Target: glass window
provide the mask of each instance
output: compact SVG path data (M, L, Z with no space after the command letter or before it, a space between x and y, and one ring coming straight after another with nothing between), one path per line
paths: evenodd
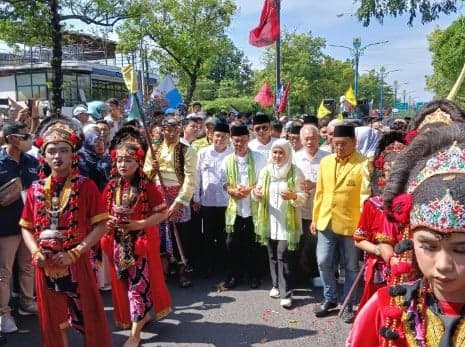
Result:
M29 74L17 74L16 77L17 86L30 86L31 84L31 75Z
M35 85L42 85L46 84L46 77L45 73L34 73L31 75L32 79L32 84Z
M31 86L24 86L26 87L17 86L18 96L17 100L22 101L33 98L32 97L32 93Z

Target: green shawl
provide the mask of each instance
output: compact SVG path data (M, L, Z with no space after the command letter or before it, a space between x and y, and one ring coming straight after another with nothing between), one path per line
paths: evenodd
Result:
M269 189L271 178L269 170L265 168L263 179L263 186L262 188L263 196L258 204L258 217L255 226L255 231L258 242L262 245L267 245L268 243L270 229L269 206ZM289 200L284 202L285 206L284 214L285 218L286 238L288 245L288 249L292 251L297 249L300 240L301 230L296 209ZM287 189L294 191L295 187L295 168L292 164L287 175Z
M231 154L227 159L226 164L226 171L227 181L228 187L236 188L238 180L238 168L237 159L235 154ZM237 202L234 198L230 197L226 211L225 216L226 233L232 233L237 213ZM249 186L252 186L256 184L255 164L253 158L252 153L249 149L247 157L248 167L248 178ZM251 204L252 216L255 225L255 221L257 214L257 203L251 199Z

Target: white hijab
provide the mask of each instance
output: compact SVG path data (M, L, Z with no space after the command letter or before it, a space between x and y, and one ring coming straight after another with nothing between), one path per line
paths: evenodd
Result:
M286 178L292 164L292 148L290 144L287 140L283 139L277 139L272 145L271 147L267 166L272 178L277 179L281 179ZM282 164L278 165L273 162L272 155L273 150L277 147L281 148L285 152L285 156L284 160Z

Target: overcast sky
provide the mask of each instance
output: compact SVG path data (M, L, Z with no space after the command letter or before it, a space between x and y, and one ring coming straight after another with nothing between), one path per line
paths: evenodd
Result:
M378 71L382 65L387 71L400 70L387 74L386 82L392 85L395 79L399 82L399 96L403 89L417 101L429 101L433 95L425 90L425 75L432 74L431 55L428 49L427 35L433 31L435 27L446 28L458 15L444 16L432 23L423 25L417 20L411 28L407 24L408 18L386 18L383 25L374 20L367 29L351 15L356 9L352 0L282 0L281 7L281 21L283 29L300 32L307 32L311 31L313 36L318 36L326 39L327 44L352 46L353 37L361 37L363 47L368 44L387 40L390 43L368 47L360 59L359 73L363 74L367 70L374 69ZM257 25L264 0L235 0L238 7L238 13L233 19L228 33L238 48L242 49L255 68L261 68L261 56L265 49L253 47L248 44L248 32ZM348 49L331 47L326 47L324 52L337 59L344 60L351 57L351 53ZM462 8L461 13L465 12Z

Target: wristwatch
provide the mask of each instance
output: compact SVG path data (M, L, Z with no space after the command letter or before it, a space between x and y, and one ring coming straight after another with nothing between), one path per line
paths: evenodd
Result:
M376 244L374 250L374 254L377 256L381 256L381 253L380 248L378 244Z

